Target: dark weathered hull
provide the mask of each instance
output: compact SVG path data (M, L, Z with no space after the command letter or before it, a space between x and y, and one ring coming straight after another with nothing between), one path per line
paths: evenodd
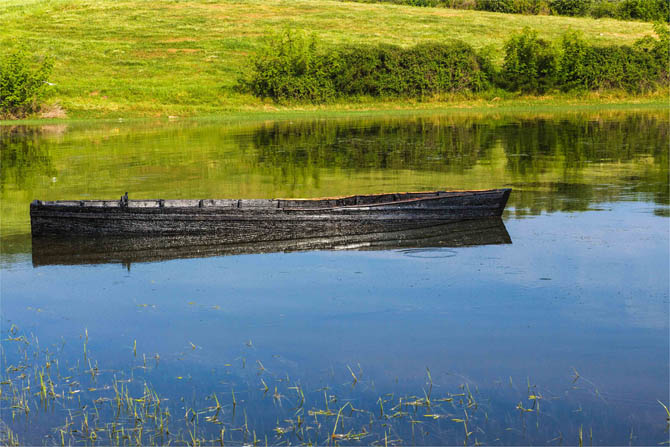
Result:
M132 236L92 237L88 236L72 237L66 236L34 237L32 243L32 260L34 266L115 263L129 264L139 262L153 262L183 258L194 258L215 256L313 250L380 250L435 247L457 247L496 244L510 244L511 240L500 217L454 222L415 229L354 235L343 234L326 237L304 237L292 239L248 243L230 242L228 238L220 238L215 235Z
M456 221L501 216L509 195L509 189L482 191L408 193L311 200L167 200L42 202L34 201L31 205L31 226L33 236L58 235L164 235L215 234L223 241L239 243L347 234L351 235L378 232L400 231Z

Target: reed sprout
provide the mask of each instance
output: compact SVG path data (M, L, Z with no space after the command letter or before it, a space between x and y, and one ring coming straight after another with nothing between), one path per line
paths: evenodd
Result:
M378 393L372 378L346 364L330 370L329 383L313 387L291 378L266 359L249 357L257 367L255 371L226 365L224 380L213 388L201 390L199 385L170 376L174 386L183 392L183 398L166 397L152 383L153 379L164 376L166 365L146 361L146 354L137 350L138 342L134 339L130 368L111 369L94 359L88 349L89 335L86 329L83 335L84 354L79 349L74 359L62 355L63 344L53 350L39 347L38 339L12 328L3 339L3 369L0 381L0 408L11 414L11 427L0 431L0 445L16 445L18 441L15 428L29 425L54 427L44 435L49 443L61 445L165 445L169 444L212 445L366 444L387 446L412 442L419 444L444 443L474 445L540 439L543 434L552 442L560 442L565 438L551 431L552 404L562 397L539 388L526 378L526 386L518 390L511 379L508 391L518 399L505 410L509 416L503 420L489 417L491 413L500 413L478 387L468 381L446 393L429 368L425 368L425 383L417 395L402 392ZM585 434L593 444L593 428L585 433L582 425L575 425L569 436L583 446ZM569 393L577 383L587 384L594 395L596 387L575 370L566 383ZM658 401L668 419L670 415L667 405ZM531 416L536 424L527 426L525 418ZM582 418L582 412L575 412L575 418ZM191 377L191 372L185 371L183 377ZM190 389L193 397L186 398Z

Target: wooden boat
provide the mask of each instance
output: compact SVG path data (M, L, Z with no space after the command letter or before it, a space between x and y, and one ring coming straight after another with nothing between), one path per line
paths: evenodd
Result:
M323 199L221 200L129 200L127 193L118 200L44 201L34 200L30 207L32 236L59 235L170 235L215 234L221 239L236 243L294 239L308 237L367 234L420 228L455 221L501 216L511 190L507 189L473 191L443 191L366 195Z
M409 254L415 253L415 249L459 247L512 243L510 237L501 218L487 218L455 222L401 231L380 232L358 235L343 235L324 237L305 237L293 239L243 243L231 243L228 238L221 238L216 235L209 235L97 236L45 236L32 238L32 266L59 265L107 264L120 263L129 268L131 264L141 262L157 262L178 259L233 255L320 250L409 250Z

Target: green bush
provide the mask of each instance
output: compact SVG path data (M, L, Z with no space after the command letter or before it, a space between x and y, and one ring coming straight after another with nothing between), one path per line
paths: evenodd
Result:
M339 0L342 1L353 1L361 3L385 3L403 5L425 7L443 7L459 9L473 9L473 6L476 0Z
M253 59L253 74L242 84L257 96L271 98L276 101L302 101L323 102L342 97L370 96L385 98L407 97L422 98L440 93L485 92L499 96L501 92L543 93L551 89L578 90L622 89L632 92L641 92L655 89L659 84L668 85L670 80L669 58L670 32L666 25L660 24L655 26L657 37L644 37L631 46L593 46L581 34L570 32L564 35L558 47L538 37L536 31L527 28L504 43L505 55L500 73L493 67L490 49L477 52L468 44L460 41L445 43L424 43L408 49L390 45L344 47L334 51L319 51L315 37L308 38L289 32L274 36L266 49Z
M368 95L378 97L412 97L419 98L444 92L480 91L489 87L494 70L489 59L476 53L468 44L462 42L422 44L408 49L390 45L348 47L339 51L319 52L315 38L308 39L288 32L271 39L267 48L253 60L253 72L250 78L242 82L243 86L259 97L269 97L279 102L296 100L301 101L324 102L336 97Z
M517 13L516 7L513 0L476 0L476 9L486 11L506 13Z
M591 0L550 0L549 6L552 14L568 16L584 16L589 12L592 2Z
M505 44L505 57L499 82L507 89L517 91L542 93L553 87L556 78L558 57L557 52L551 44L537 36L537 32L525 27L521 33L511 37Z
M52 62L48 59L43 61L39 66L35 66L25 50L19 49L7 54L0 55L0 116L13 117L21 117L39 110L40 104L52 67Z
M666 22L670 21L670 0L622 0L619 6L618 17L625 20L634 19L649 21L659 21Z
M254 72L250 79L242 80L242 85L257 96L262 97L269 97L277 101L305 100L315 102L323 102L332 99L336 94L332 80L332 73L338 66L336 54L328 55L319 51L315 36L307 37L303 34L288 31L270 36L266 47L253 62Z
M592 4L589 15L595 18L601 18L606 17L613 18L617 18L619 14L619 2L616 0L595 0Z
M583 38L581 34L576 32L569 32L564 35L562 41L562 52L560 60L558 75L558 80L563 90L582 89L591 89L589 77L591 69L586 67L586 62L590 54L591 48Z
M595 18L609 17L624 20L634 20L670 22L670 0L345 0L369 3L389 3L416 6L438 6L457 9L472 9L504 13L527 14L531 15L540 14L549 14L569 16L591 16Z
M433 7L438 5L438 1L436 0L406 0L408 5L416 6Z
M569 33L564 36L562 42L562 51L558 79L561 89L566 91L576 89L594 90L615 88L635 92L653 90L658 83L667 82L668 78L668 33L667 28L657 25L658 40L650 37L639 40L634 46L613 46L599 47L589 45L579 33Z
M547 9L547 4L546 0L476 0L474 9L495 12L524 14L538 14Z
M340 54L340 67L335 78L335 85L339 92L347 96L364 95L387 97L422 97L442 92L480 91L489 87L492 74L492 65L488 59L479 55L465 42L453 42L445 44L432 43L419 45L406 49L391 45L351 47Z
M648 61L648 69L651 77L658 80L666 85L670 83L670 27L661 23L654 24L654 30L657 36L656 39L650 36L640 39L635 43L634 48L639 51L644 53L648 53L650 57Z

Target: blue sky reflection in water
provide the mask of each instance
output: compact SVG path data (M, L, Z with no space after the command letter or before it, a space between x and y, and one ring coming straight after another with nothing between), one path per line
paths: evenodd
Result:
M544 212L523 216L511 209L504 221L513 244L452 248L405 249L380 251L320 251L182 259L147 263L33 267L28 253L2 265L2 324L6 365L15 362L13 346L5 339L11 324L38 337L42 346L60 346L61 364L75 365L80 358L85 329L88 333L87 356L103 370L101 377L128 377L145 355L152 368L133 371L170 402L176 419L189 407L207 408L212 392L225 402L229 428L245 423L230 413L231 387L260 439L282 440L273 429L296 417L291 387L297 383L305 390L304 420L320 421L330 434L336 416L308 416L308 409L325 409L328 399L335 412L346 402L373 413L379 410L378 398L385 399L388 415L399 396L423 396L429 386L426 367L431 372L433 397L473 393L477 396L468 443L559 443L576 444L581 426L585 442L601 444L656 444L668 439L664 410L657 400L668 403L668 350L669 220L657 209L666 205L643 198L635 202L622 193L612 201L593 202L588 210ZM390 438L421 444L463 443L462 409L443 404L432 409L408 415L422 423L397 425ZM48 425L64 415L57 405L51 415L37 417L38 435L30 434L20 416L13 423L6 407L2 418L24 439L55 434ZM541 413L523 412L534 404L528 396L541 396ZM384 441L384 434L346 443ZM281 406L271 396L276 389L287 398ZM537 202L552 200L551 194L538 194Z

